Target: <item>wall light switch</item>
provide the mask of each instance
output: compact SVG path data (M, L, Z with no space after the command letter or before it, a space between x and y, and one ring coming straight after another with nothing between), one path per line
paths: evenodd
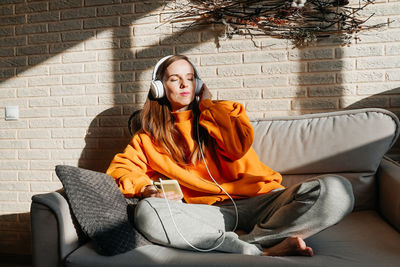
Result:
M19 107L17 106L6 106L5 109L5 120L18 120L19 116Z

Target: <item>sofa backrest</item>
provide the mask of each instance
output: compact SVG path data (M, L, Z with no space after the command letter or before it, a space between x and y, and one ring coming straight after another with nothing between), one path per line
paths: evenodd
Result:
M370 108L335 112L295 116L275 117L258 120L252 122L255 132L255 136L253 146L260 158L266 165L279 172L284 176L284 185L290 185L310 177L332 173L343 175L350 180L353 186L357 210L375 208L376 202L376 195L375 174L383 156L395 142L399 134L399 119L392 113L386 110Z

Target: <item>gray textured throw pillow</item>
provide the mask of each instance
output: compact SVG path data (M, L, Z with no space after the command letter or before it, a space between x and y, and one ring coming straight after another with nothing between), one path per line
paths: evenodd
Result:
M84 233L88 235L95 243L98 253L105 255L114 255L128 251L137 247L152 244L140 234L134 227L128 218L128 204L112 177L106 174L80 168L71 166L59 165L56 168L56 173L62 183L70 205L72 212Z

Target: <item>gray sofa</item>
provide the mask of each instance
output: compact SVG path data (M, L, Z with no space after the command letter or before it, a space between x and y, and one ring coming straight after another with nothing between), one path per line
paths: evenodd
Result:
M349 179L353 186L356 201L354 211L338 224L306 239L307 244L313 248L315 253L315 257L267 257L220 253L204 253L181 250L153 245L144 246L125 253L109 257L103 256L96 253L91 242L79 244L67 201L60 193L55 192L33 196L31 210L34 265L39 267L56 266L235 266L400 266L400 165L384 156L399 136L399 120L393 113L380 109L362 109L318 114L271 118L254 121L255 136L254 147L260 157L267 165L283 174L284 178L284 185L288 186L308 178L322 174L331 173L342 175Z

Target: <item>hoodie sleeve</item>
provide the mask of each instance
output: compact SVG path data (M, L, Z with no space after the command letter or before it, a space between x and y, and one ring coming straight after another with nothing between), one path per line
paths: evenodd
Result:
M217 101L215 102L208 99L201 101L199 107L201 112L199 120L199 124L207 130L211 137L215 139L219 150L224 156L233 161L241 158L250 148L253 142L254 135L254 131L251 125L248 117L243 106L239 103L228 101Z
M114 178L119 188L126 197L140 196L142 188L146 186L151 184L151 180L148 174L149 171L147 167L147 159L143 151L143 147L139 136L135 135L131 141L125 149L123 153L120 153L115 156L106 172Z

